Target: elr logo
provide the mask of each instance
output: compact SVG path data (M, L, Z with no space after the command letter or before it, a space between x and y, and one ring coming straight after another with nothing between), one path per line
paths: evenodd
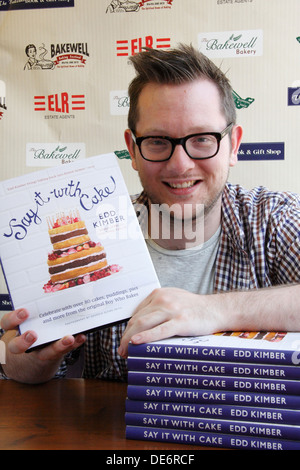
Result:
M117 40L116 43L117 56L126 56L133 55L137 53L141 52L143 47L153 48L160 49L166 49L171 47L171 38L153 38L153 36L147 36L143 38L136 38L129 40Z
M46 96L34 96L34 111L47 111L67 114L71 111L80 110L85 110L85 95L81 94L75 95L70 95L66 92L58 94L53 94Z

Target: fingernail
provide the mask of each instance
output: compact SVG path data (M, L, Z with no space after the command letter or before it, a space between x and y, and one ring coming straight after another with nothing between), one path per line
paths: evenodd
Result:
M28 332L25 336L26 343L27 342L31 344L35 339L34 335L33 334L29 332L29 334Z
M25 310L22 310L18 311L17 315L18 319L22 320L26 318L27 315Z
M86 336L82 334L81 334L77 337L76 338L79 343L84 343L86 340Z
M68 346L72 344L73 342L73 337L69 336L67 336L63 338L62 341L64 346Z

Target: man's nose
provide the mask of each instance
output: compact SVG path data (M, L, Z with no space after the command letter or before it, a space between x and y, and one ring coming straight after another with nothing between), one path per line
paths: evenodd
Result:
M168 167L168 169L176 170L177 173L184 173L188 170L193 169L195 165L195 160L191 159L186 152L184 148L181 144L179 144L175 146L174 151L171 157L166 163Z

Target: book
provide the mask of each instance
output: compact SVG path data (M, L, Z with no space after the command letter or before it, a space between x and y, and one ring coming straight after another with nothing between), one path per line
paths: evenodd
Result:
M127 438L229 448L283 450L299 448L300 427L299 394L300 381L299 356L299 333L255 332L223 332L218 334L196 337L177 337L140 345L129 344L128 371L128 382L125 419Z
M300 408L300 396L292 395L281 395L265 393L246 392L236 391L219 390L213 389L209 390L205 389L187 388L163 387L152 386L134 385L129 384L127 388L127 397L134 400L138 400L153 399L157 401L179 402L183 402L201 404L223 404L271 407L287 408L296 410Z
M234 377L222 375L217 376L209 375L178 374L166 373L138 372L129 370L128 375L128 385L147 385L165 387L170 387L199 389L216 390L240 391L281 394L294 395L300 395L300 380L289 380L267 379L249 378L234 376Z
M160 415L141 413L126 412L125 417L126 425L154 427L185 430L190 430L202 432L208 432L228 434L234 434L281 439L300 440L300 426L285 424L267 424L263 422L257 422L225 420L213 418L197 418L188 416L164 415Z
M300 411L287 409L258 407L244 406L224 404L198 404L192 403L176 402L145 400L137 400L126 398L125 407L127 412L162 415L167 415L202 418L206 418L228 420L235 420L239 422L245 421L256 422L261 422L277 424L300 425Z
M203 361L193 360L175 359L132 357L128 357L128 368L130 372L138 371L146 373L155 371L163 373L174 374L180 375L185 373L190 374L223 376L259 378L265 378L287 380L299 380L300 376L300 370L298 366L273 365L256 363L255 364L247 363Z
M271 439L246 436L211 433L192 431L157 428L155 428L144 426L134 426L128 425L126 428L126 438L129 439L168 442L184 444L189 444L202 446L249 450L300 450L300 442L298 441Z
M136 307L159 283L119 166L115 155L111 153L36 172L0 182L0 259L13 309L23 307L28 309L31 317L20 326L20 334L29 329L37 331L38 337L35 347L54 341L66 335L92 330L125 321L130 317Z
M170 358L207 361L235 362L237 364L240 362L297 366L300 362L300 333L257 332L257 336L249 337L246 333L226 332L227 333L190 337L174 337L155 342L137 345L129 344L128 355L132 357Z

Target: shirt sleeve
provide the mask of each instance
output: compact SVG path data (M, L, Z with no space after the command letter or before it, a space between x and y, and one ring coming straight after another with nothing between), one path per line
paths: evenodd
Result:
M270 228L270 235L267 248L268 260L274 284L279 284L300 283L300 205L298 196L290 197L290 202L283 205L272 214Z

